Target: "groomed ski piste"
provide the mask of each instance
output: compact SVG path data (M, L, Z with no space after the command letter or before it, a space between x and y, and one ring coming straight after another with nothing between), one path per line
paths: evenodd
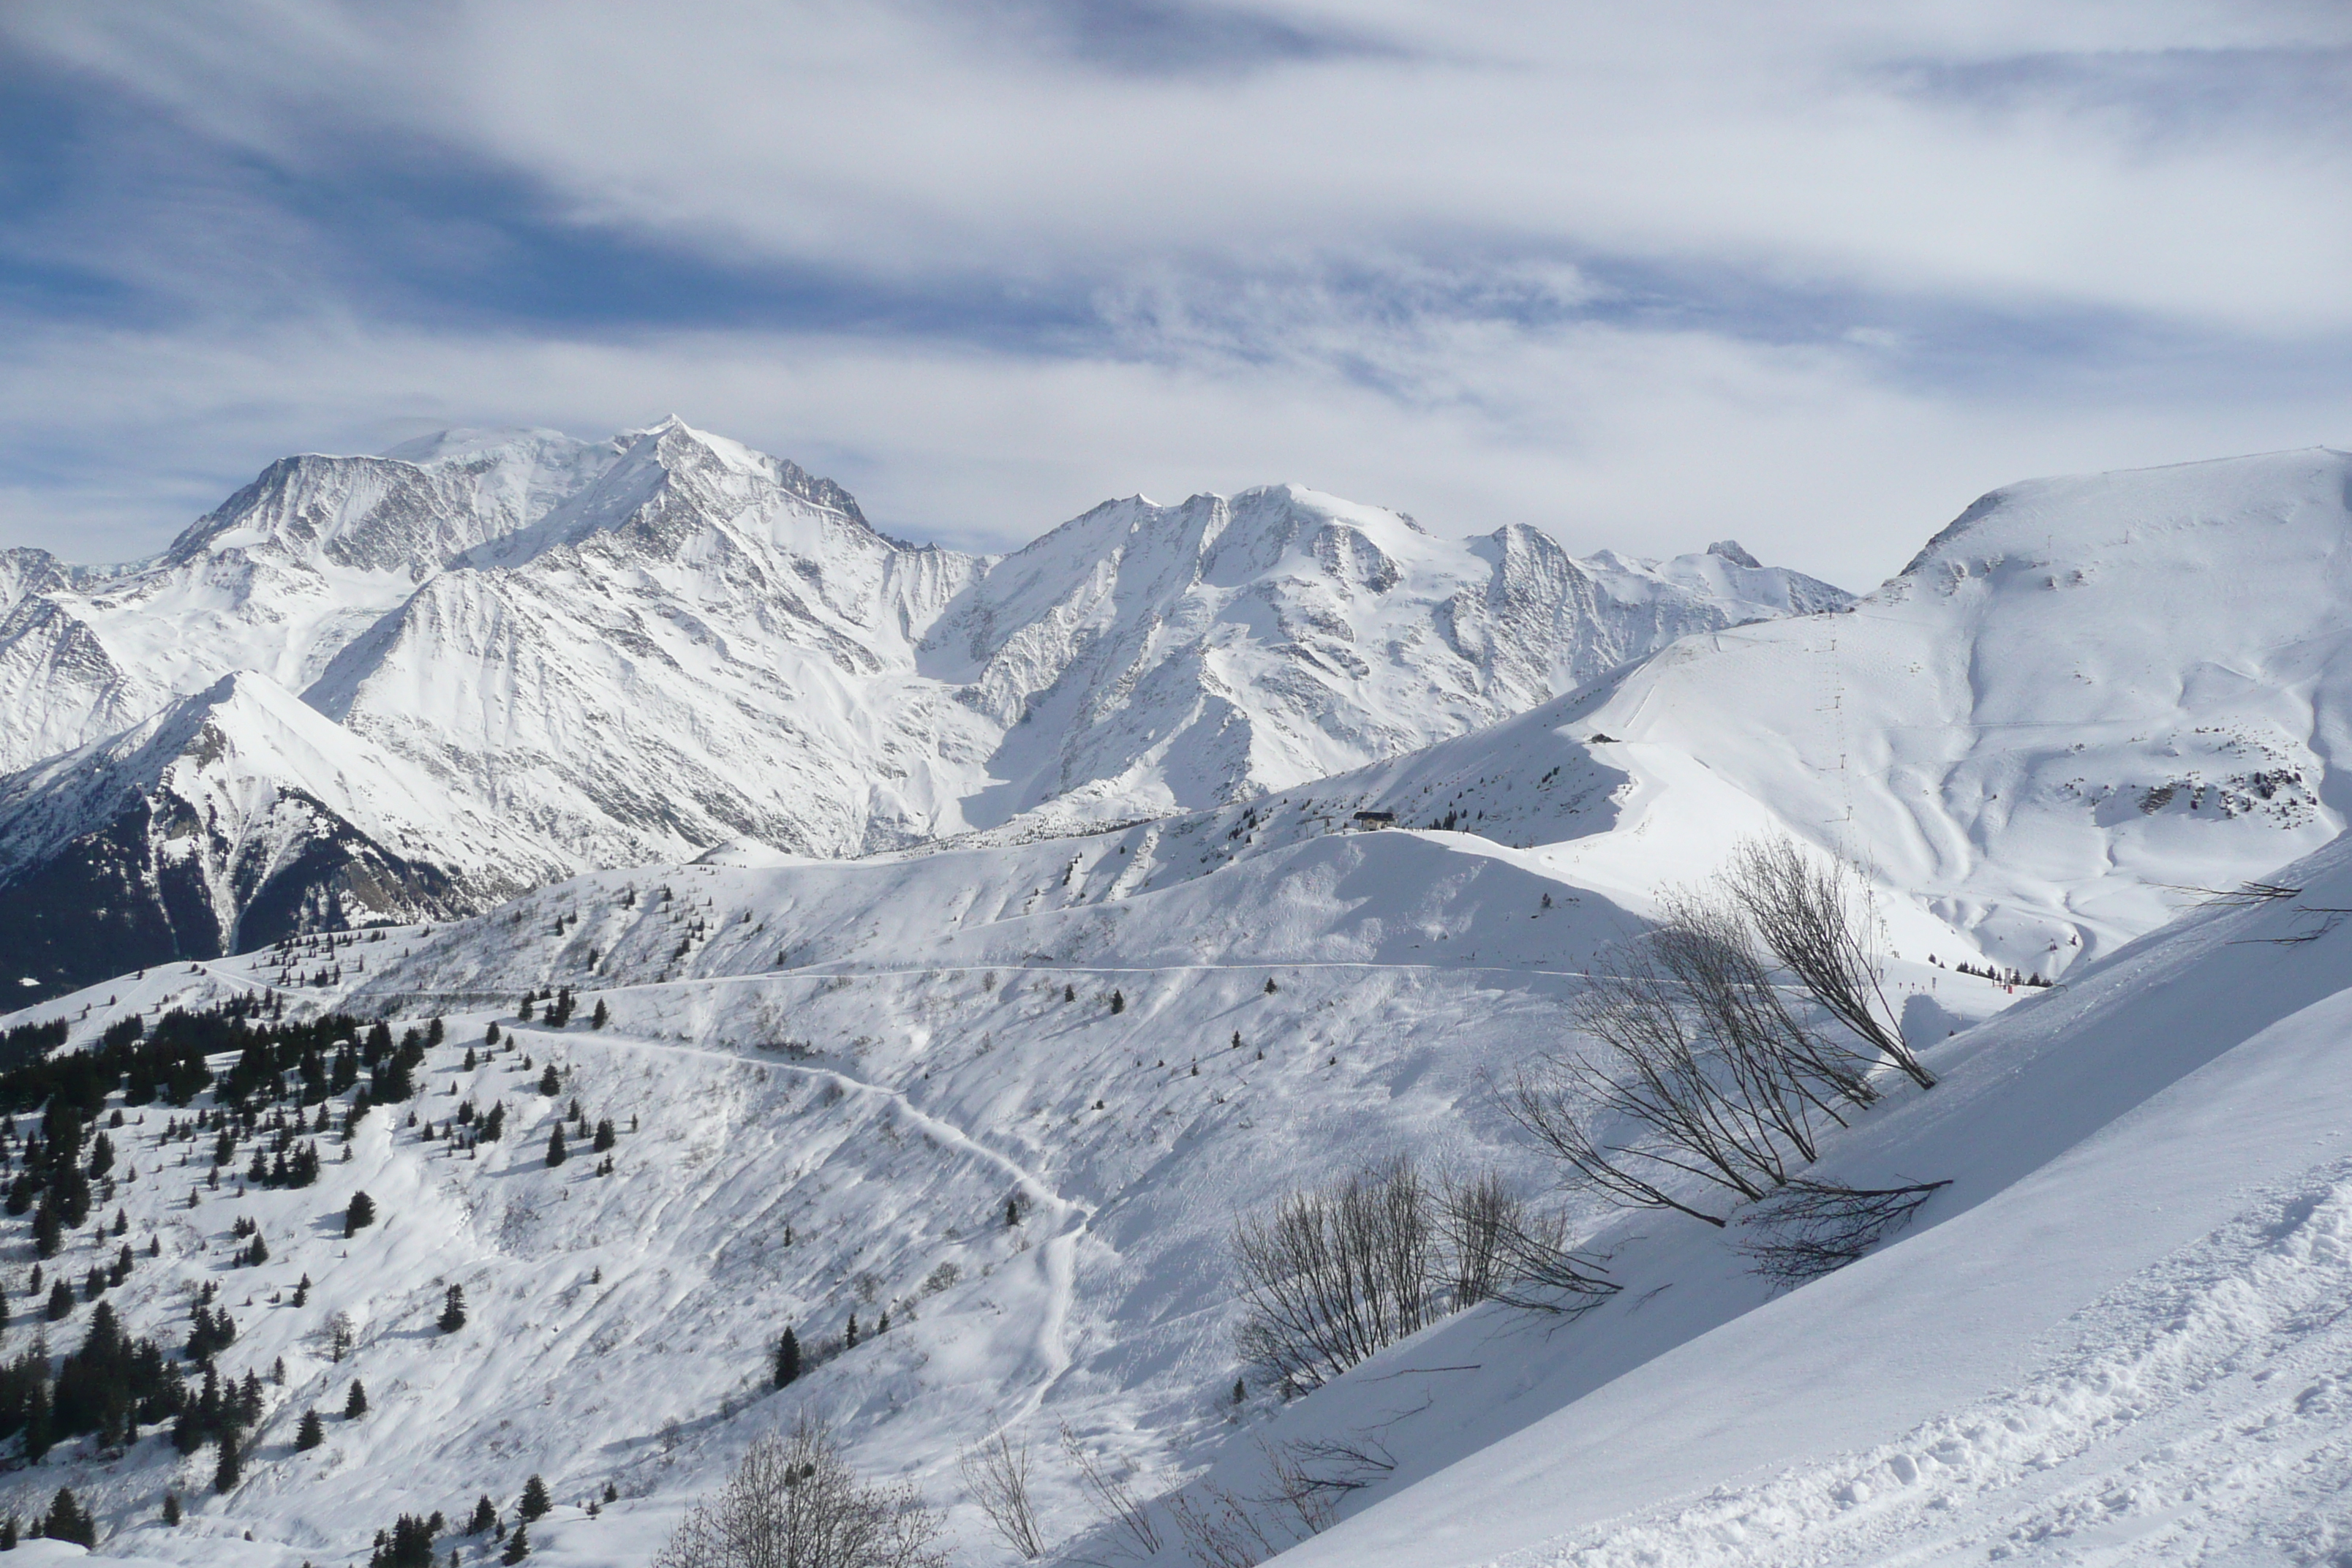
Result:
M557 883L474 921L146 971L26 1010L89 1042L113 1019L270 989L296 1011L445 1021L410 1106L377 1109L306 1190L209 1187L200 1145L154 1143L166 1107L127 1108L116 1196L141 1262L108 1297L131 1333L180 1342L195 1286L215 1281L239 1330L223 1371L287 1367L236 1490L153 1432L115 1458L76 1441L0 1479L0 1506L29 1515L68 1483L99 1515L101 1555L186 1563L351 1563L401 1511L463 1514L541 1474L559 1505L530 1530L535 1561L641 1564L756 1436L822 1411L868 1476L913 1480L946 1512L959 1563L1013 1563L963 1489L956 1451L1000 1428L1031 1446L1048 1554L1066 1561L1193 1563L1170 1504L1266 1498L1272 1456L1309 1451L1377 1457L1322 1534L1253 1521L1286 1561L1357 1564L2333 1561L2352 1544L2347 1477L2347 1039L2352 850L2340 843L2342 455L2301 455L2007 491L1856 611L1700 637L1501 726L1260 801L1067 838L1009 835L846 862L797 860L752 846ZM1393 1152L1549 1194L1557 1178L1500 1110L1495 1087L1540 1053L1570 1048L1572 998L1665 888L1703 878L1759 829L1869 853L1879 879L1892 995L1940 1083L1901 1087L1830 1142L1815 1174L1861 1184L1946 1181L1902 1235L1838 1273L1782 1291L1750 1271L1742 1226L1577 1207L1578 1235L1622 1289L1581 1318L1474 1307L1294 1401L1239 1378L1227 1241L1235 1219ZM1156 1552L1101 1525L1061 1447L1064 1434L1156 1507ZM621 1128L609 1177L584 1150L551 1170L547 1133L572 1102ZM776 1392L768 1356L783 1326L828 1349L856 1310L866 1337ZM463 1157L437 1132L465 1102L507 1107L506 1136ZM38 1332L23 1245L5 1262L13 1355ZM526 989L574 989L568 1028L516 1019ZM2059 986L2013 988L1956 972L1958 962L2050 968ZM75 1279L121 1243L77 1236L50 1271ZM1888 670L1936 662L1960 676L1916 701ZM237 1220L259 1224L269 1262L235 1268ZM469 1323L435 1328L446 1284L465 1286ZM346 1240L343 1208L362 1189L382 1217ZM294 1452L294 1422L315 1406L328 1441ZM53 1351L78 1343L88 1305L47 1330ZM324 1334L340 1310L356 1331L341 1362ZM371 1411L339 1419L353 1377Z

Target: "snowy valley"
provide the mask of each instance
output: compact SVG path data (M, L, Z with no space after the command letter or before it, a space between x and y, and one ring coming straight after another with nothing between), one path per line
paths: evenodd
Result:
M224 1450L117 1414L0 1474L0 1512L35 1519L69 1485L112 1559L268 1566L358 1562L401 1514L442 1513L436 1562L498 1562L537 1476L530 1562L644 1564L761 1438L821 1414L861 1475L920 1489L956 1563L1017 1563L966 1461L996 1435L1024 1452L1043 1560L1078 1564L1465 1564L2337 1562L2352 1546L2342 1300L2352 1275L2345 942L2351 942L2352 456L2326 449L2013 486L1987 497L1858 600L1723 546L1662 563L1574 558L1530 530L1449 542L1401 516L1295 488L1099 508L1003 559L900 544L823 479L675 422L610 444L453 436L379 459L289 459L152 563L100 573L18 557L0 658L11 773L0 791L14 942L46 957L6 1068L170 1038L173 1012L325 1027L329 1050L264 1071L215 1053L213 1085L81 1084L109 1144L84 1211L38 1254L33 1217L6 1224L6 1356L76 1351L100 1310L173 1353L218 1310L236 1331L209 1358L258 1405ZM1921 1198L1834 1270L1759 1272L1780 1190L1737 1203L1696 1177L1670 1194L1728 1224L1611 1202L1531 1139L1513 1086L1550 1061L1607 1062L1590 1003L1739 850L1763 839L1861 869L1882 1011L1934 1088L1885 1063L1795 1120L1818 1144L1792 1186ZM1241 1351L1235 1226L1402 1154L1437 1184L1488 1180L1598 1283L1533 1302L1452 1297L1345 1370L1288 1389ZM28 1102L4 1146L21 1184L58 1144ZM346 1083L303 1076L384 1020ZM315 1180L279 1182L269 1159L315 1146ZM1776 971L1814 1037L1845 1039ZM116 925L148 961L103 963ZM804 1361L776 1386L787 1327Z

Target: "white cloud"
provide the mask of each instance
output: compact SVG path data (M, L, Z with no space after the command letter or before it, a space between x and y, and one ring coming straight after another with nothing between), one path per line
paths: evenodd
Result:
M284 449L380 445L426 422L525 421L598 433L672 411L830 471L906 532L1015 542L1105 496L1298 479L1466 531L1516 520L1548 525L1579 548L1683 549L1719 535L1850 583L1880 576L1977 490L2022 476L2352 437L2339 369L2352 335L2352 114L2325 89L2352 48L2352 14L2339 4L1449 5L1294 2L1192 21L1173 4L1125 12L1118 0L595 5L540 0L405 7L267 0L229 12L23 0L0 24L20 46L159 112L187 140L192 171L39 231L45 250L184 305L174 325L24 327L0 353L0 407L13 428L0 525L87 555L139 552ZM584 237L626 235L745 268L801 268L934 302L919 325L675 331L620 300L611 320L560 323L490 310L473 330L394 320L340 278L315 216L269 192L331 178L369 143L516 182ZM1064 323L997 335L955 319L957 300L1079 301ZM425 241L496 266L496 234L452 209ZM2283 63L2318 71L2294 116L2260 110L2260 82ZM204 149L268 177L204 177Z
M598 436L673 413L801 461L849 485L880 525L918 537L987 549L1018 543L1108 496L1141 490L1160 498L1288 479L1411 511L1433 530L1463 534L1520 521L1550 530L1575 548L1668 552L1734 535L1764 556L1855 585L1885 576L1977 492L2032 473L2142 464L2322 440L2352 426L2352 395L2315 408L2247 399L2222 418L2203 405L2134 409L1928 397L1887 385L1864 355L1569 321L1533 330L1479 321L1356 336L1352 346L1380 360L1380 386L1312 351L1253 361L1206 353L1172 361L1034 356L820 336L675 333L624 343L390 331L344 321L284 327L228 341L71 334L21 348L0 378L0 422L101 472L146 476L144 485L0 497L0 531L87 560L140 554L288 450L374 450L421 429L454 423L542 423Z

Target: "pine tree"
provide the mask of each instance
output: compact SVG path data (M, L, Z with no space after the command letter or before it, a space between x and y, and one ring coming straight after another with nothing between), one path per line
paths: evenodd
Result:
M544 1070L539 1082L539 1091L541 1096L551 1099L561 1093L561 1083L556 1066L551 1061Z
M362 1190L354 1193L347 1210L346 1218L346 1238L355 1237L358 1231L373 1224L376 1217L376 1209L373 1199Z
M535 998L530 994L526 994L520 1003L518 1014L519 1020L525 1023L532 1022Z
M498 1522L497 1509L486 1493L479 1498L468 1523L467 1533L481 1534L490 1531Z
M219 1447L219 1457L213 1483L216 1492L225 1494L235 1489L240 1481L241 1469L236 1432L231 1430L224 1433Z
M492 1022L487 1026L484 1044L493 1047L499 1045L501 1037L499 1024Z
M845 1349L855 1349L858 1342L858 1330L856 1317L853 1310L848 1316L845 1332Z
M773 1385L781 1389L794 1382L800 1373L800 1349L794 1331L789 1325L782 1335L776 1353L773 1373Z
M166 1492L162 1510L162 1521L166 1527L178 1527L182 1519L182 1507L175 1493Z
M454 1332L463 1328L467 1321L464 1293L461 1285L452 1283L447 1289L443 1310L438 1320L438 1327L445 1332Z
M605 1001L600 997L596 1002L591 1016L592 1028L602 1030L609 1023L610 1016Z
M315 1408L307 1408L299 1425L295 1446L298 1451L307 1451L320 1447L325 1439L323 1423Z
M70 1315L76 1304L72 1288L62 1279L53 1285L45 1314L49 1321L60 1321Z
M292 1305L298 1309L306 1306L311 1285L310 1278L305 1273L298 1283L292 1300Z
M614 1147L616 1141L615 1131L613 1124L609 1119L600 1119L596 1125L592 1148L596 1152L606 1152Z
M355 1420L364 1415L369 1408L362 1383L355 1377L351 1385L342 1414L346 1420Z
M523 1562L530 1553L525 1527L519 1524L509 1538L499 1559L500 1564L510 1565Z
M1115 989L1111 998L1109 1011L1114 1015L1122 1014L1126 1005L1122 991Z
M82 1508L69 1488L59 1487L43 1526L43 1533L49 1538L69 1542L92 1549L97 1542L94 1518Z
M17 1516L12 1511L0 1521L0 1552L14 1551L19 1545L20 1527ZM173 1500L167 1496L167 1523L176 1522L168 1513Z
M543 1479L536 1473L527 1479L518 1505L518 1511L522 1521L530 1521L542 1518L552 1508L551 1500Z
M564 1163L568 1156L562 1126L560 1122L551 1131L547 1151L547 1163L550 1167L558 1167Z

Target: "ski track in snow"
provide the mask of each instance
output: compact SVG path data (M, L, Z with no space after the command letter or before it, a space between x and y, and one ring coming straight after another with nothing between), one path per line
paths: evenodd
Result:
M1654 1568L1657 1565L1870 1563L1899 1568L2013 1559L2071 1563L2280 1562L2339 1564L2352 1556L2352 1162L2336 1163L2251 1208L2233 1222L2087 1308L2066 1327L2077 1345L2052 1355L2013 1385L1877 1447L1597 1526L1580 1539L1501 1557L1497 1568Z

